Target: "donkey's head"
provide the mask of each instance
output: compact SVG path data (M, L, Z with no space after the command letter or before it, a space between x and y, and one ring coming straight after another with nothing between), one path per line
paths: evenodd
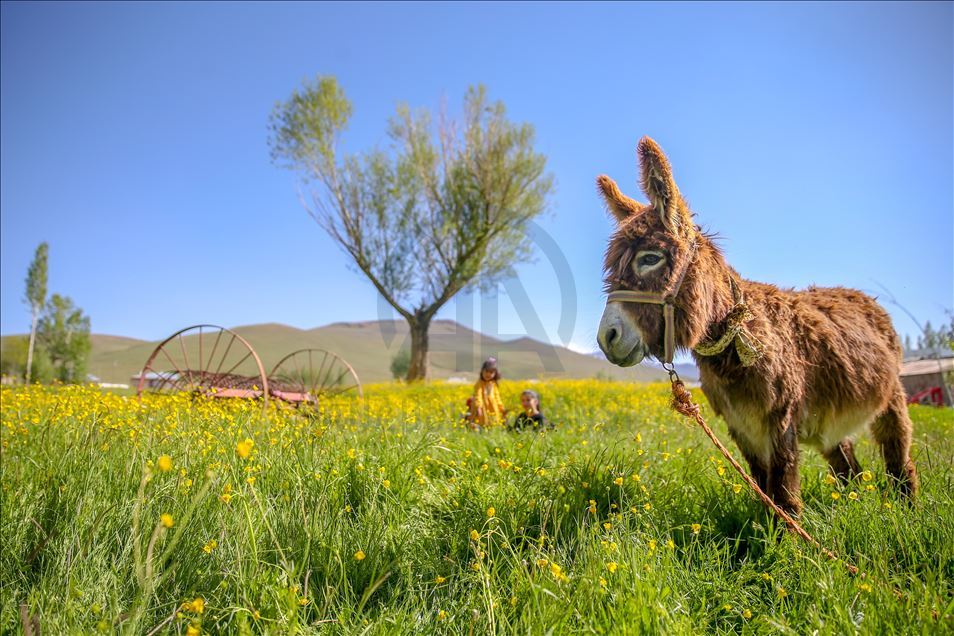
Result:
M693 247L699 238L688 207L674 182L670 165L661 148L650 137L643 137L638 144L641 186L649 201L648 205L640 203L622 193L615 182L604 174L597 178L598 188L618 225L609 242L604 261L606 291L630 290L657 294L660 298L675 294L674 304L679 307L680 282L692 256ZM661 359L664 351L664 326L663 313L658 305L629 302L608 302L599 327L598 343L608 360L620 366L636 365L648 354Z

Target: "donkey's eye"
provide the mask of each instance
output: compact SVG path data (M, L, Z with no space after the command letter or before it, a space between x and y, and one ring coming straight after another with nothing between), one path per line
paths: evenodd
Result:
M661 256L654 254L646 254L639 257L638 262L638 266L650 266L654 265L658 263L662 260Z

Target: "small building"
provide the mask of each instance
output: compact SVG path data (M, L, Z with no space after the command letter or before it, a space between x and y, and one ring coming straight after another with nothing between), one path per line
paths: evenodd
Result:
M144 377L145 379L143 388L149 390L154 390L159 388L166 384L176 380L179 374L176 372L159 372L147 371ZM142 375L138 373L130 378L130 386L135 388L139 386L140 379Z
M915 403L942 404L952 407L952 388L947 381L954 372L954 356L944 358L911 360L903 362L901 370L901 377L909 402Z

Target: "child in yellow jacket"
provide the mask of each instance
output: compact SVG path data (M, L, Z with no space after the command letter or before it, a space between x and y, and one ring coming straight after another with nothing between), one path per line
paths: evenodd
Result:
M507 413L500 396L498 382L501 378L497 365L497 359L491 356L482 365L479 378L474 387L474 394L469 402L471 408L469 422L471 428L475 430L481 427L497 426L503 424Z

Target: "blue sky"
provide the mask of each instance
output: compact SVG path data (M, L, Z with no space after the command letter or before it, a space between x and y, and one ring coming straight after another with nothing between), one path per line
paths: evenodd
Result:
M600 263L610 225L594 192L594 176L606 172L637 196L634 147L640 135L649 134L669 153L678 183L705 227L721 234L727 258L743 276L784 286L841 285L874 291L878 280L921 319L940 323L954 302L954 36L952 4L467 4L33 4L2 3L0 230L2 234L0 332L25 332L30 322L21 298L26 268L39 241L50 242L50 290L70 295L92 317L93 331L155 339L191 323L244 324L275 321L305 328L381 316L375 293L301 208L295 175L270 164L266 121L274 104L315 74L335 74L355 106L345 145L353 151L386 145L386 123L398 103L435 108L446 98L454 110L469 84L484 83L515 120L531 122L557 184L552 208L539 227L558 245L572 273L576 304L572 345L592 350L603 303ZM547 337L556 342L563 298L550 258L519 267L519 280ZM449 306L441 315L504 335L545 335L501 293L494 328L472 301ZM914 332L912 321L889 305L899 331Z

